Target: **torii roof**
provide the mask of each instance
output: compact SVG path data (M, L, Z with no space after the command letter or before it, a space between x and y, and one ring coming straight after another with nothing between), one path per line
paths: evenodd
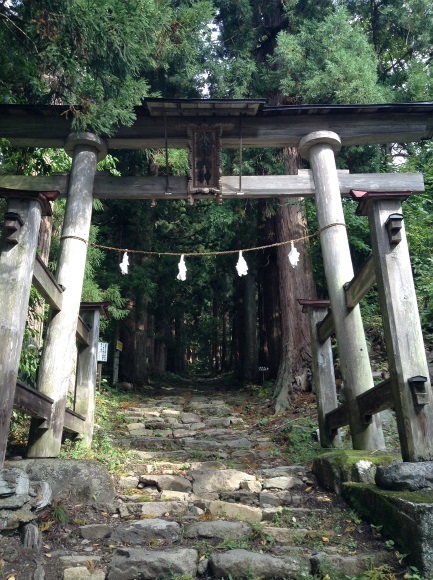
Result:
M312 131L327 130L334 131L340 136L343 145L407 142L433 138L433 101L405 103L359 105L301 105L270 107L262 100L168 99L144 99L142 105L136 108L137 119L131 127L119 127L112 136L106 138L108 149L137 149L165 147L165 124L167 128L168 147L186 148L188 144L187 128L191 125L204 124L221 126L221 147L238 147L241 127L244 147L274 147L297 146L301 138ZM14 147L47 147L62 148L71 130L72 114L67 106L0 105L0 137L8 139Z

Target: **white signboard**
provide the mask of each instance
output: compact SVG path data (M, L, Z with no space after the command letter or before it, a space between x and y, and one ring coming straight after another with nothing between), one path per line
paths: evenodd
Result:
M107 362L108 354L108 343L104 342L98 342L98 346L97 359L98 362Z

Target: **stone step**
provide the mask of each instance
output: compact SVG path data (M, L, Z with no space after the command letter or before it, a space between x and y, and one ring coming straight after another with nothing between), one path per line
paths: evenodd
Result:
M129 448L124 474L116 478L117 495L103 513L86 510L86 522L68 524L56 531L57 537L51 544L62 546L47 555L38 565L47 568L46 578L62 580L116 580L185 578L201 580L254 578L273 579L326 578L353 577L370 569L370 563L379 566L385 563L390 554L379 550L371 554L361 549L358 555L337 553L337 535L329 518L330 495L319 491L305 465L284 465L288 460L275 443L255 428L256 418L242 415L221 396L179 396L175 394L159 397L153 395L141 404L137 404L125 411L124 432L120 441ZM56 559L58 568L47 570L51 560ZM44 551L50 544L44 540Z

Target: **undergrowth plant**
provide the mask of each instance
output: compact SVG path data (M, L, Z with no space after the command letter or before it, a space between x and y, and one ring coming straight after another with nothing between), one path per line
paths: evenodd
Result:
M65 440L59 457L73 459L90 459L98 461L105 465L110 472L122 472L130 457L129 450L123 446L116 438L116 433L123 426L124 415L122 408L126 405L133 404L131 394L121 393L114 389L108 387L102 391L96 391L95 408L95 429L91 448L87 447L81 440Z

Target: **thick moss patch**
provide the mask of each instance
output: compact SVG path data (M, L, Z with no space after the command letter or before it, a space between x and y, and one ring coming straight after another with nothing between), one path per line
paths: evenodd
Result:
M384 453L370 452L363 450L342 450L344 451L332 452L328 452L320 455L319 459L325 459L341 469L343 473L350 475L354 466L361 460L369 461L376 466L383 466L390 465L396 461L401 460L401 456ZM350 479L345 480L350 482Z
M341 493L341 487L344 482L354 482L373 483L377 466L387 466L401 459L399 456L392 454L353 450L340 450L325 453L316 458L313 463L313 470L319 481L322 486L337 493Z

